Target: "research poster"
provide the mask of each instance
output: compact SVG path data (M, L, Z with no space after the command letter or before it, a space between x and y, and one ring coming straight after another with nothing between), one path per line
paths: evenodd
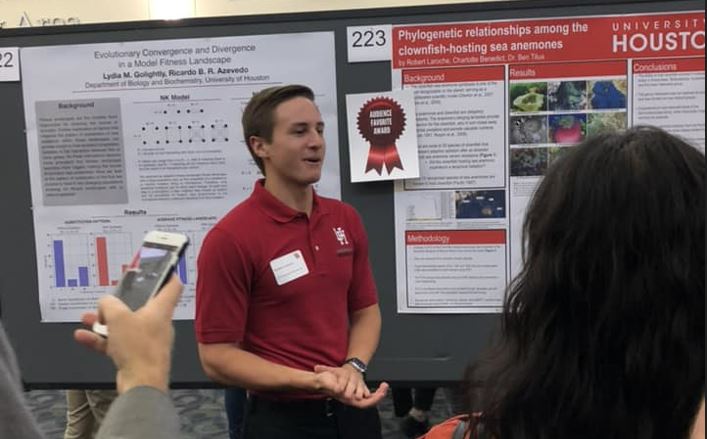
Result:
M521 228L526 206L548 166L576 143L602 130L647 124L659 126L686 139L704 152L705 136L704 11L671 13L392 26L392 87L414 90L421 177L395 182L396 271L398 312L406 313L491 313L500 311L506 287L521 265Z
M187 234L191 244L176 270L186 287L175 317L189 320L194 316L195 264L203 236L220 217L250 194L259 173L244 143L240 121L242 110L253 93L269 86L298 83L312 87L326 126L327 157L317 190L325 196L340 198L334 32L307 33L23 48L21 52L23 89L38 272L38 288L42 322L78 321L83 312L95 309L97 299L114 288L147 232L154 229ZM302 62L301 47L308 47L306 62Z

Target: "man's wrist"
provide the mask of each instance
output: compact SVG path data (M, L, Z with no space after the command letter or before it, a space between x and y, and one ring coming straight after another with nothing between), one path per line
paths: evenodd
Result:
M349 369L360 374L362 374L361 372L352 365L349 363L345 363L340 367L343 368Z
M356 357L351 357L347 359L346 359L344 363L344 365L348 365L357 371L362 374L365 374L367 370L367 364L363 361L360 359Z
M321 381L319 374L307 371L295 370L292 374L289 383L288 389L304 391L312 393L319 393L325 388Z

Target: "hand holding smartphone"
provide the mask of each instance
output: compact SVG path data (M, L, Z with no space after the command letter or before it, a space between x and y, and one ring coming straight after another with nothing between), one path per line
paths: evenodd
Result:
M156 231L151 231L145 237L138 254L138 260L124 274L115 291L114 295L123 301L130 309L134 311L140 308L152 297L158 293L161 287L165 284L184 252L188 244L188 239L184 234ZM107 338L108 334L106 326L97 322L92 325L92 331Z

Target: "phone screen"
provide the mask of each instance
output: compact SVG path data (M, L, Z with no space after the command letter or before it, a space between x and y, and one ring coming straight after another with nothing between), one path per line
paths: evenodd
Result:
M143 243L139 251L139 264L135 267L128 269L124 274L115 294L119 298L133 311L143 306L152 295L157 292L171 271L176 261L176 248L147 243Z

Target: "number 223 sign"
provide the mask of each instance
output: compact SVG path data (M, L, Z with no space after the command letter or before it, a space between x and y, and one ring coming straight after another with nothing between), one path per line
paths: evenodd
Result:
M347 39L348 63L375 61L386 61L391 59L391 25L379 25L373 26L347 27Z

